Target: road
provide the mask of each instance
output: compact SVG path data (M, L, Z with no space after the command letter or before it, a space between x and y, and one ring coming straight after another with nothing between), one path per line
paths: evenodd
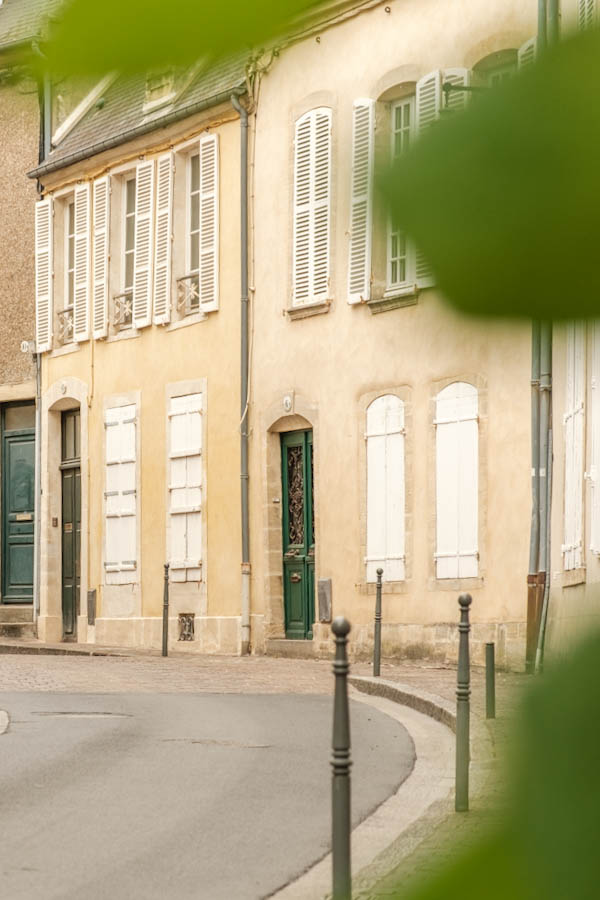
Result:
M332 698L316 694L71 693L24 692L0 693L0 708L9 712L10 727L0 738L0 870L1 896L10 900L74 900L196 898L242 900L266 897L298 875L328 851L330 823L330 750ZM414 763L414 747L406 730L396 721L361 703L352 702L353 820L357 824L391 794L408 775Z

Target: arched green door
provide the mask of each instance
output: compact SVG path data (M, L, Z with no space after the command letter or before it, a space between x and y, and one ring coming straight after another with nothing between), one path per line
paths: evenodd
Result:
M281 434L282 461L283 563L285 626L286 637L290 639L312 639L314 616L314 570L315 550L313 488L313 450L312 431L298 431Z

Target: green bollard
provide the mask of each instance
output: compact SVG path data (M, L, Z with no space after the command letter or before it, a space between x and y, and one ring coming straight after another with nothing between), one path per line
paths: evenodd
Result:
M383 569L378 567L377 572L376 598L374 632L374 646L373 669L373 675L376 677L380 676L381 644L382 597L382 581Z
M162 642L162 656L165 657L168 655L168 626L169 604L169 563L164 564L164 581L163 604L163 619Z
M495 719L495 646L493 642L491 643L486 643L486 719Z
M456 748L455 811L468 811L469 807L470 718L470 681L469 636L470 629L469 618L469 608L472 602L471 594L461 594L458 601L460 608L458 666L457 681Z
M350 750L350 731L347 680L349 665L347 657L347 636L352 627L346 618L338 617L332 622L332 630L335 636L336 649L333 670L335 678L334 713L331 767L332 765L332 869L333 883L332 900L351 900L351 846L350 841L351 823L350 774L351 761Z

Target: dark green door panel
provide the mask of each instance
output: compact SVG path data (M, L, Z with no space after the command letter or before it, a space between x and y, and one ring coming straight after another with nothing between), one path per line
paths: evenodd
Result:
M314 619L314 540L312 431L298 431L281 435L282 460L283 514L283 561L285 628L286 637L292 639L311 639Z
M77 617L79 611L80 575L81 501L81 486L79 452L79 410L63 413L62 473L62 600L63 634L66 639L76 639Z
M33 592L34 520L34 490L35 434L31 428L17 431L3 431L2 445L2 470L3 474L2 495L2 597L3 603L23 603L32 602Z

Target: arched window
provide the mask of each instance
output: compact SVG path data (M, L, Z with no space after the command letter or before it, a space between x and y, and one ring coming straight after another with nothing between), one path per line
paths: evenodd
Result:
M385 395L374 400L367 409L366 421L367 469L367 539L366 576L367 582L376 582L376 568L384 569L383 581L400 581L405 579L405 486L404 405L401 399L394 395Z
M477 577L478 570L478 392L472 384L456 382L449 385L438 393L436 400L436 576L440 579Z

